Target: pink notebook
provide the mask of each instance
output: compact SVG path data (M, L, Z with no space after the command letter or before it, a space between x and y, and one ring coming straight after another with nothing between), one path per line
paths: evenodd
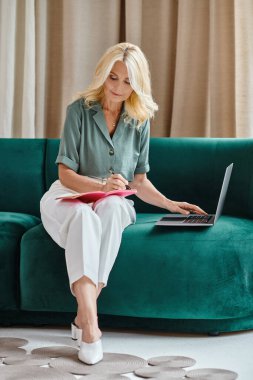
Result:
M66 201L77 200L81 201L85 203L90 203L95 202L100 199L113 195L124 197L126 197L137 193L137 189L133 189L131 190L115 190L107 192L98 191L82 193L64 195L56 198L56 199L60 199Z

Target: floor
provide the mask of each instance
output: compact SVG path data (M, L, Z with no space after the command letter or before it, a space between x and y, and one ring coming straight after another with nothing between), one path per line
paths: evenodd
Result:
M221 368L231 370L238 373L238 379L243 380L253 380L253 331L228 334L223 334L218 337L210 337L206 335L171 334L167 333L147 333L136 331L115 331L107 330L103 332L103 346L105 352L112 352L125 353L140 356L146 359L155 356L171 355L193 357L197 363L190 369L201 368ZM75 344L70 338L70 332L68 328L43 327L40 328L17 327L0 328L0 337L17 337L29 339L29 345L24 346L29 353L32 348L53 345L71 345L75 346ZM131 379L139 379L130 374L126 375ZM80 377L76 376L77 380Z

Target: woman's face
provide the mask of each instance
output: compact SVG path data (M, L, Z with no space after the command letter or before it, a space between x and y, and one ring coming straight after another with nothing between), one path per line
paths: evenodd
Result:
M112 102L122 102L128 99L131 94L133 90L131 86L129 81L127 68L125 64L121 61L117 61L113 66L111 71L104 84L104 92L106 100Z

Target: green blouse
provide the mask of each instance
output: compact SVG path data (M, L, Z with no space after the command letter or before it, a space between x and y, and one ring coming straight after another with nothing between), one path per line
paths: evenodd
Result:
M124 106L117 127L111 138L107 128L103 110L100 103L95 103L89 108L85 105L83 99L78 99L67 107L67 113L56 163L62 163L79 174L92 177L107 178L113 173L120 174L129 181L132 181L135 174L145 173L149 171L148 155L149 151L150 122L147 119L137 130L135 119L124 122Z

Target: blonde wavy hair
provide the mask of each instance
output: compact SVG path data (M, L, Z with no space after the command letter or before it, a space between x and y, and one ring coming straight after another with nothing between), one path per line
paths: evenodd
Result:
M104 54L98 62L92 82L85 91L78 94L78 98L83 98L86 106L90 107L95 102L101 102L104 96L104 91L103 86L112 69L112 68L116 61L120 61L126 64L128 72L130 84L133 90L130 96L125 102L125 121L132 119L137 120L137 128L146 120L154 117L154 113L158 110L158 105L153 100L151 92L151 83L149 67L146 57L138 46L130 43L119 43L109 48Z

